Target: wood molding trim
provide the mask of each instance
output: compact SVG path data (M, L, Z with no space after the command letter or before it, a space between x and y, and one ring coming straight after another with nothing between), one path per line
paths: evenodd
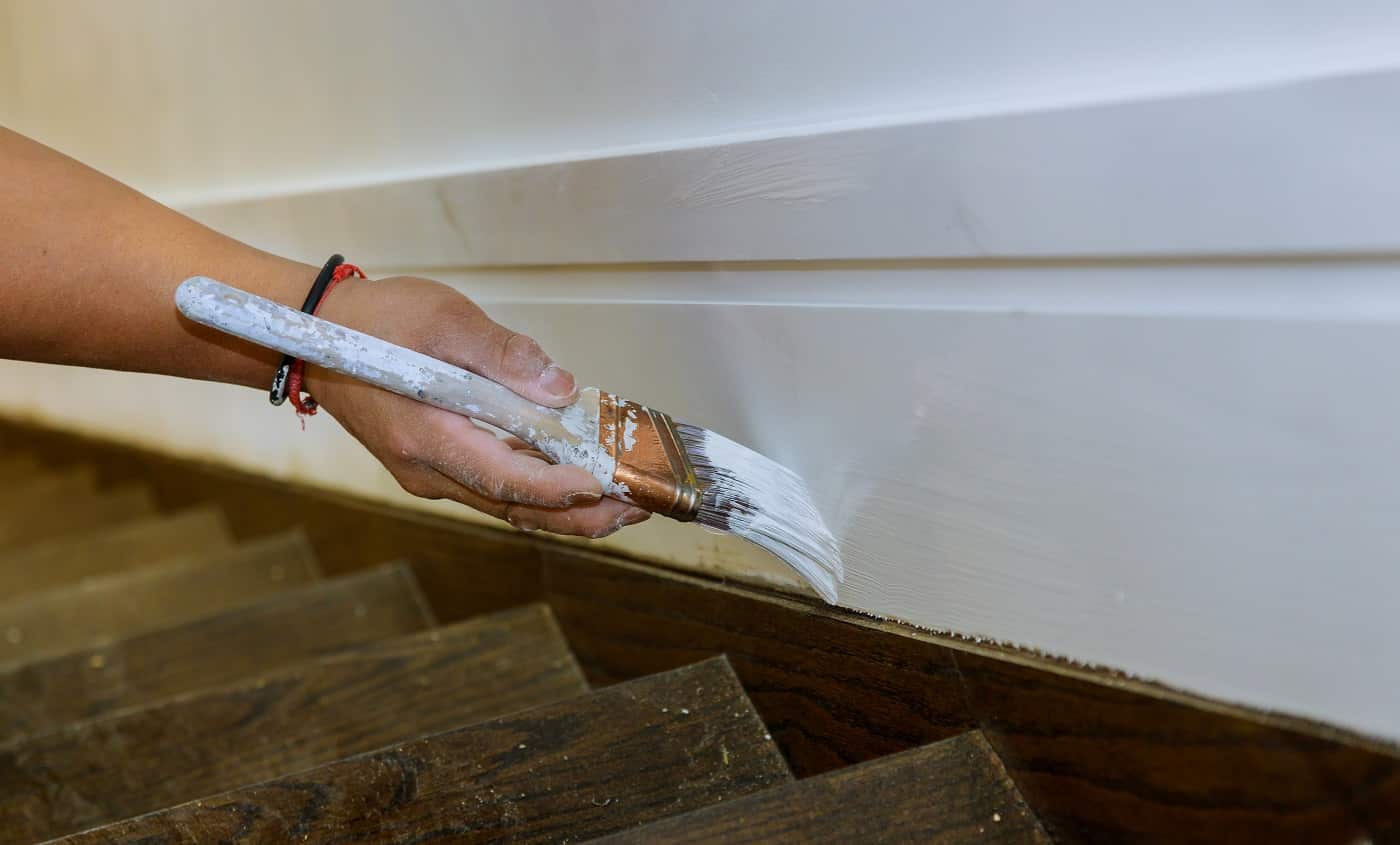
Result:
M184 209L205 223L275 252L301 256L307 244L354 243L356 260L367 266L434 269L494 266L660 262L936 258L940 259L1395 252L1400 246L1393 226L1400 183L1391 162L1395 127L1377 119L1373 105L1400 97L1400 70L1348 73L1231 90L1032 108L919 116L864 125L821 124L787 136L753 139L719 138L684 147L559 160L504 169L466 171L366 185L189 205ZM1320 116L1300 125L1299 113Z

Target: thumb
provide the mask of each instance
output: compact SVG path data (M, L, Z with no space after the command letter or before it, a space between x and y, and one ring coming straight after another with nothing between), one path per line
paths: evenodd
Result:
M577 398L577 385L573 374L556 364L533 338L513 331L487 318L483 331L476 333L460 364L473 371L505 386L525 397L545 406L558 407L569 404Z

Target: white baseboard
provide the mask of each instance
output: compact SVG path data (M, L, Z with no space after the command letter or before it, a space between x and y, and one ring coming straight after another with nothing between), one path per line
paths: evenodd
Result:
M1400 252L1400 173L1393 154L1400 145L1400 112L1385 105L1400 100L1400 72L1392 69L1227 91L1008 114L975 115L839 131L823 129L781 138L700 146L608 158L583 158L504 170L470 172L338 190L217 203L188 209L202 220L274 250L317 259L332 249L352 250L365 265L431 268L655 262L1030 258L1052 256L1278 255Z

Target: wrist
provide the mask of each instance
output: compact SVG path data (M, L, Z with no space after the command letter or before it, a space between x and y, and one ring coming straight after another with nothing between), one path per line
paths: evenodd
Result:
M182 320L184 333L195 341L184 358L169 370L174 374L267 390L281 358L280 353L233 337L214 329ZM298 309L302 298L314 279L316 268L245 247L239 250L204 258L200 263L211 269L195 269L230 285ZM191 273L186 269L182 275L172 276L171 299L174 285Z
M302 302L301 309L322 319L342 325L353 326L354 321L343 318L344 309L331 303L341 303L354 298L352 288L358 290L355 280L365 278L363 272L356 266L347 262L337 254L322 268L309 292ZM331 375L303 361L284 357L278 374L286 373L285 394L300 416L314 415L319 405L318 396L325 394L323 389L332 379L322 377ZM274 390L274 401L282 391Z

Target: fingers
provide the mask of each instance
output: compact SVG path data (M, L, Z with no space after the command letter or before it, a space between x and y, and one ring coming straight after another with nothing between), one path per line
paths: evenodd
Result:
M590 504L558 509L551 509L498 501L483 496L459 484L451 478L428 468L422 468L423 478L404 483L406 487L412 486L417 493L428 498L451 500L504 520L525 531L545 530L554 533L598 539L610 535L623 527L644 521L651 515L645 511L612 499L604 499Z
M596 503L560 510L542 509L519 505L510 505L504 519L524 531L542 530L554 533L599 539L610 535L629 525L637 524L649 518L650 514L646 511L616 500L606 498Z
M419 456L420 460L480 496L494 501L548 508L561 508L596 502L601 498L601 484L588 472L577 466L552 464L521 442L501 439L471 423L468 419L446 412L434 412L432 416L436 434L430 441L427 452Z
M464 321L442 352L446 360L489 378L542 405L557 407L569 404L577 398L577 385L573 375L553 362L535 340L498 324L473 304L472 318Z

